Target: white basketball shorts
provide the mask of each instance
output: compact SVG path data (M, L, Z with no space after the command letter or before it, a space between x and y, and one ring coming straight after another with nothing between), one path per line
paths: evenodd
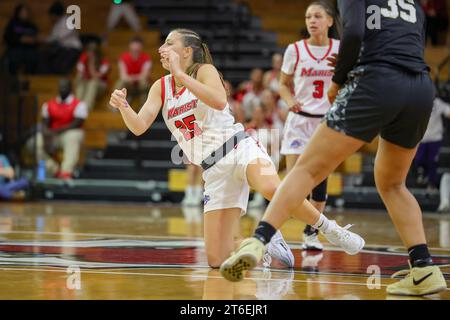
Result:
M258 159L265 159L271 164L265 167L261 170L261 174L273 174L275 167L265 148L257 141L250 137L239 142L238 145L223 158L210 168L203 172L203 180L205 181L204 192L204 214L214 210L233 208L240 208L242 216L246 213L250 190L246 174L247 166L252 163L257 163Z

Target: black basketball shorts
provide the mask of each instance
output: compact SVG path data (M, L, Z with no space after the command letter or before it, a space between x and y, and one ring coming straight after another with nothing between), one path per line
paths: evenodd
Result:
M379 134L384 139L396 145L406 148L414 148L421 140L426 130L432 109L435 92L431 77L427 74L415 74L407 72L394 66L384 65L368 65L355 68L349 75L349 79L339 92L334 103L324 118L328 127L347 135L369 143Z

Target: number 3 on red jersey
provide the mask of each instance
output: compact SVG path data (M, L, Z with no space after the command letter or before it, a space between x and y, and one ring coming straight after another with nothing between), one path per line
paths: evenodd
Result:
M317 99L319 99L323 98L324 92L324 81L320 80L316 80L318 81L314 81L313 84L315 86L315 90L313 93L313 97Z
M186 141L188 141L197 136L201 135L202 131L195 122L196 120L195 115L190 115L182 119L182 121L179 120L175 121L175 125L180 131L183 135Z

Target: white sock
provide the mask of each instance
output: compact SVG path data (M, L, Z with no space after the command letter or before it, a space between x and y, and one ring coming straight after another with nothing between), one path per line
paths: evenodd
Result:
M442 176L440 186L440 199L441 205L448 205L450 201L450 173L446 173Z
M186 187L185 194L185 198L191 198L193 196L194 190L193 186L189 185Z
M195 198L200 200L203 199L203 187L200 185L196 185L194 188L194 194Z
M264 201L264 198L260 193L256 192L254 194L253 201L259 203Z
M326 216L324 216L321 212L319 219L316 223L317 224L312 225L312 227L319 230L324 233L326 233L327 232L330 225L330 222Z

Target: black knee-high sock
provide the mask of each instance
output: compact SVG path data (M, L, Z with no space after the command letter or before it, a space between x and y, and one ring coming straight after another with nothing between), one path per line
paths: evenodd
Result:
M309 236L313 234L318 234L319 232L319 230L312 227L313 226L307 225L306 224L304 231L302 232Z
M271 239L276 232L277 230L270 224L264 221L260 221L254 233L253 237L257 238L259 240L265 245L270 242Z
M410 260L412 267L425 267L433 264L432 259L430 254L428 248L427 244L420 244L415 246L408 248L408 252Z

